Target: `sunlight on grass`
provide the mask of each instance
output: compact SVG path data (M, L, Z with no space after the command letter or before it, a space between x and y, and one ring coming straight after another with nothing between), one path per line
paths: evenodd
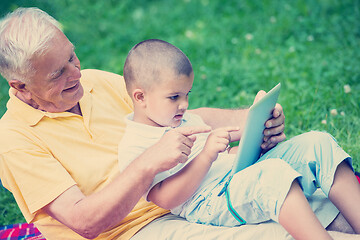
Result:
M189 56L195 70L195 82L190 98L190 108L205 106L228 108L235 108L250 105L257 91L261 89L268 90L279 82L283 85L279 100L284 109L286 117L286 133L288 138L310 130L326 131L332 134L343 148L354 158L354 167L360 171L360 48L360 22L359 1L346 0L296 1L263 1L259 0L251 1L174 0L142 1L138 0L108 1L80 0L74 1L19 0L18 6L37 6L49 12L63 24L66 34L75 45L77 54L82 64L82 68L96 68L122 74L122 69L126 55L133 45L145 39L158 38L168 41L177 46ZM5 113L8 87L3 79L0 94L1 114ZM13 203L11 198L1 198L5 194L0 191L0 205ZM5 3L2 14L8 9L14 9L18 5ZM0 218L0 225L6 221Z

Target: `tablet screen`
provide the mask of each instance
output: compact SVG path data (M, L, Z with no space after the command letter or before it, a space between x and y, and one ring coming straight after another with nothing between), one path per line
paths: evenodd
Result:
M242 170L251 165L255 163L258 159L262 150L261 145L263 142L263 132L265 128L265 122L271 118L273 110L275 106L280 92L281 84L279 83L272 89L262 98L257 102L250 107L242 136L239 143L239 146L233 166L232 170L232 174Z

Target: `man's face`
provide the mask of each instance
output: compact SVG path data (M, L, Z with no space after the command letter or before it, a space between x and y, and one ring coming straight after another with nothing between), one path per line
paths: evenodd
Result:
M182 75L177 75L171 72L164 72L161 77L162 81L154 86L148 91L145 93L146 109L145 108L146 116L146 123L153 126L165 126L176 127L180 125L183 116L188 107L188 95L192 87L194 76L192 73L190 76Z
M31 62L33 67L35 70L35 74L29 78L25 86L28 92L29 103L34 107L49 112L63 112L72 108L76 105L83 95L83 89L80 80L81 75L80 70L80 62L74 51L74 47L67 38L61 31L58 31L55 36L50 42L50 47L42 55L34 57Z

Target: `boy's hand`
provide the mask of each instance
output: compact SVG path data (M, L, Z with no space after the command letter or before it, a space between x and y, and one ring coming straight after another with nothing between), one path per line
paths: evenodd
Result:
M224 128L219 128L215 130L212 131L208 137L203 150L202 149L202 154L207 155L209 159L211 162L215 161L219 153L223 152L227 149L228 145L231 141L230 132L237 131L239 130L239 127L226 127Z
M191 149L196 138L196 134L201 133L205 133L211 131L211 128L208 126L191 126L187 127L180 127L169 131L155 144L151 147L146 150L143 155L146 154L146 158L143 158L147 161L147 165L151 160L152 164L151 167L155 168L155 173L165 171L174 167L180 163L185 163L188 159L188 155L191 153Z

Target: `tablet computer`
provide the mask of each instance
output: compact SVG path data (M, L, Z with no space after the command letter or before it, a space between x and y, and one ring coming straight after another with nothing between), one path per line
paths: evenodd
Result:
M261 145L264 137L263 132L265 128L265 122L271 118L273 110L275 106L280 92L281 84L279 83L272 89L262 98L257 102L250 107L244 129L240 140L239 145L232 169L232 174L234 174L239 171L240 171L253 164L258 160L262 150Z

